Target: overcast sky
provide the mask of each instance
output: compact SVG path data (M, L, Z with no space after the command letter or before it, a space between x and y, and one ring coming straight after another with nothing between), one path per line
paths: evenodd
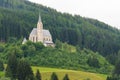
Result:
M81 16L86 17L97 19L110 25L114 27L116 27L120 29L120 0L30 0L30 1L44 5L55 9L58 11L62 12L66 12L72 14L77 14Z

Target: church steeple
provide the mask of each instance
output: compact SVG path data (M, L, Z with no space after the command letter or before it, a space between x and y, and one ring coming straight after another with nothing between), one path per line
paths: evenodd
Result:
M41 16L39 12L39 17L38 22L41 22Z
M37 42L43 42L43 25L41 19L40 13L39 12L39 17L37 25Z

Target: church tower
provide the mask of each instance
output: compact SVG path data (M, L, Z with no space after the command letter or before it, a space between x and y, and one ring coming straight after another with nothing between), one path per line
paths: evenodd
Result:
M42 42L43 44L43 24L42 23L40 14L39 13L39 17L37 25L37 42Z

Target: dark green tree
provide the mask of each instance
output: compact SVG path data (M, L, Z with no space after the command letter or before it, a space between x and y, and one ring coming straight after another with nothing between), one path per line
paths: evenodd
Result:
M88 58L87 63L89 66L99 68L100 66L100 64L97 58L93 57L89 57L91 58Z
M119 77L120 73L120 60L118 61L116 62L118 63L116 63L113 75L118 75Z
M53 72L51 76L51 80L58 80L58 78L55 72Z
M120 76L114 75L110 76L107 76L106 80L120 80Z
M66 74L63 79L64 80L70 80L68 76L68 74Z
M120 80L120 60L118 60L115 66L115 68L112 75L107 77L107 79L105 80Z
M41 75L39 71L40 70L37 70L36 75L37 76L35 76L37 80L43 80L41 79Z
M62 42L60 42L57 38L55 42L55 46L57 49L61 49L62 47Z
M6 71L6 76L11 78L12 79L16 79L17 75L17 64L18 62L16 57L14 53L10 55L9 54L8 61Z
M3 71L4 69L4 65L1 59L0 62L0 71Z
M18 80L34 80L34 77L33 72L28 62L26 61L24 60L26 59L21 59L18 63L17 73L18 77Z

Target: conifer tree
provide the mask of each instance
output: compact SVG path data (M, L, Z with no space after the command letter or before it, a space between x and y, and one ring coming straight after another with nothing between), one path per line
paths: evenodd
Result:
M0 62L0 71L3 71L4 69L4 65L1 59Z
M68 74L66 74L63 79L64 80L70 80L68 76Z
M18 80L34 80L33 72L28 62L23 59L21 59L18 63L17 73L18 75Z
M36 75L36 79L39 80L43 80L41 79L41 75L39 71L39 70L37 70Z
M51 80L58 80L58 78L55 72L53 72L51 76Z
M11 54L8 59L8 62L6 70L6 75L5 73L6 76L11 78L12 79L16 79L17 75L17 62L18 64L17 59L15 55L16 54Z
M117 75L120 76L120 60L116 63L113 75Z

